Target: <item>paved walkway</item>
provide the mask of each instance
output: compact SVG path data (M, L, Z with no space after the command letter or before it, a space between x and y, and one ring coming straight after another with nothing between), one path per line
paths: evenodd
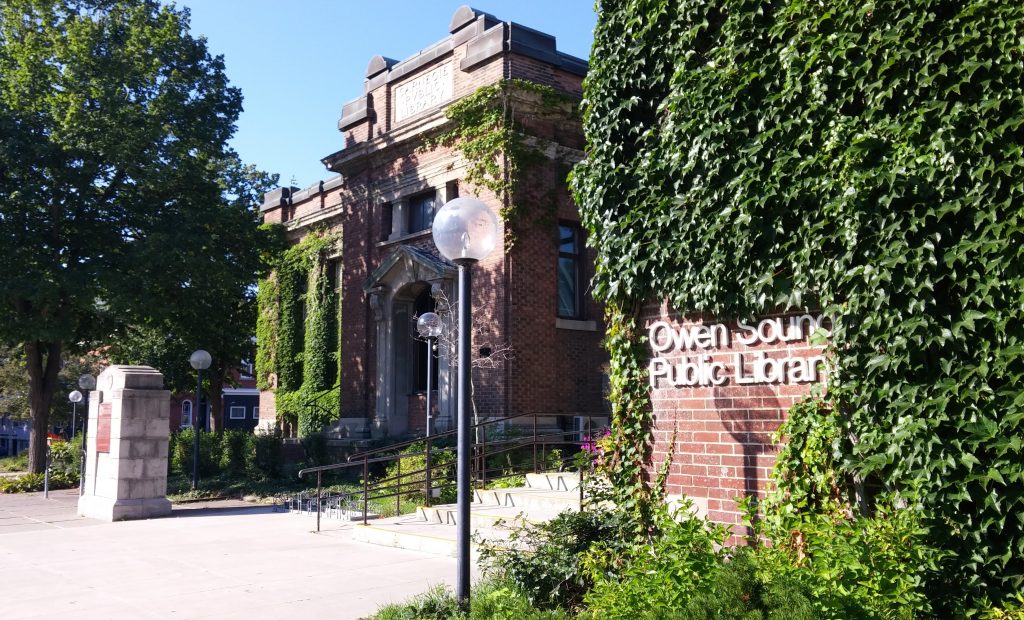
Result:
M389 602L403 601L439 583L454 584L456 560L351 541L351 524L324 520L321 533L315 533L315 517L287 513L234 501L176 506L170 518L112 523L76 517L77 491L56 491L45 500L41 493L0 496L0 618L128 618L271 618L328 617L341 620L363 618Z

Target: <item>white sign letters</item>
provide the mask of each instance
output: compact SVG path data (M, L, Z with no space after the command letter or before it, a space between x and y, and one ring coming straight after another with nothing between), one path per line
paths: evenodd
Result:
M805 314L767 318L753 325L740 320L734 333L724 324L675 326L665 321L656 321L649 326L648 333L649 341L654 355L649 364L649 373L652 386L657 387L660 378L674 387L704 387L725 385L731 380L739 385L752 384L806 383L820 381L820 366L824 364L823 355L803 356L770 357L762 351L755 351L752 359L739 352L730 353L732 364L725 363L728 357L711 355L707 350L729 348L733 340L743 346L807 341L815 331L828 331L823 325L829 320L823 315ZM672 360L657 356L673 351L695 353Z

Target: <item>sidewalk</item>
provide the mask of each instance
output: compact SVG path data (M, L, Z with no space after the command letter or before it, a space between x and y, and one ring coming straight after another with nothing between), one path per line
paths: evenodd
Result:
M41 493L0 496L0 583L2 618L177 618L268 618L325 617L354 620L372 614L383 604L405 600L439 583L454 583L456 564L454 559L351 541L351 524L324 520L321 533L315 533L315 517L282 512L233 500L176 506L170 518L112 523L76 517L77 491L56 491L45 500Z

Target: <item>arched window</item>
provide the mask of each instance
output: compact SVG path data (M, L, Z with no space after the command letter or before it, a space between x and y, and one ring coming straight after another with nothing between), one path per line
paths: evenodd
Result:
M192 402L189 400L184 400L181 405L181 428L188 428L192 427Z

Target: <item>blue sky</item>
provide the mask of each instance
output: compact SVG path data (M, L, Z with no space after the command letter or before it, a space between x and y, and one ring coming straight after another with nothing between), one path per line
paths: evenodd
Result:
M243 91L244 107L232 145L245 162L280 175L282 185L293 181L301 188L329 176L319 159L342 148L341 134L336 129L343 103L360 95L368 61L377 54L401 60L445 37L450 19L462 2L430 0L395 0L371 3L348 0L177 0L177 6L190 8L192 34L207 36L210 53L224 55L229 80ZM480 0L469 5L504 19L555 35L559 50L583 58L588 57L596 18L591 0Z

